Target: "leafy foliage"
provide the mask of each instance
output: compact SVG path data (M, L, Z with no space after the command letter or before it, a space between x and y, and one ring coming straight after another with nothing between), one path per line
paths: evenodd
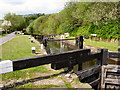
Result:
M48 15L43 16L45 17L41 17L32 22L29 27L33 26L33 33L40 34L56 34L63 33L67 32L74 36L85 35L89 35L94 33L98 34L98 37L111 39L112 38L120 38L119 29L120 31L120 18L119 13L120 15L119 8L119 2L68 2L67 4L66 2L65 8L60 12L56 14Z
M44 15L44 12L43 14L39 13L37 14L32 14L24 15L24 16L26 23L26 27L33 21L39 17Z
M2 24L2 22L4 21L0 20L0 29Z
M20 15L18 15L9 13L5 15L7 16L4 17L4 19L10 21L12 25L11 24L10 30L13 31L17 31L18 29L18 31L23 29L25 26L25 19Z

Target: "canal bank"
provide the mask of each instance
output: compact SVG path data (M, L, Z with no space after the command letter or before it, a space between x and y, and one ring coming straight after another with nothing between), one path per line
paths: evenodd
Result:
M66 85L67 83L68 87L58 87L61 88L77 88L86 89L84 88L88 89L92 89L92 87L87 83L81 83L79 80L78 76L72 73L65 73L61 74L57 76L54 78L51 79L53 80L49 79L48 79L40 81L34 82L35 85L41 85L45 84L43 85L51 84L56 85L56 84L61 86L62 84L65 85ZM48 43L52 53L58 53L62 52L69 51L76 49L78 48L74 47L75 46L67 43L66 44L63 42L50 42ZM51 64L47 64L49 65L46 65L46 68L49 70L55 72L53 71L57 72L55 71L57 70L51 69ZM41 48L41 42L38 41L34 39L35 42L38 43L38 44ZM59 70L56 71L59 72L63 71L64 73L64 69L60 69L62 70L57 71ZM55 48L58 50L54 50L54 47L55 45ZM46 53L45 48L44 50L45 55ZM51 88L55 88L57 87L53 87ZM60 82L62 83L57 83L59 82ZM72 45L72 50L71 48ZM51 48L52 46L53 48ZM62 49L64 50L61 50ZM57 82L56 81L57 79Z
M84 41L83 43L83 48L86 49L90 49L92 51L90 52L94 52L93 53L98 51L99 48L100 50L100 47L98 47L90 45L86 45ZM69 45L72 47L75 47L72 49L80 49L76 47L75 44L75 40L67 40L65 41L61 41L64 43L62 44ZM112 64L119 65L120 64L120 60L115 58L110 58L107 60L108 64ZM61 38L58 37L55 38L56 40ZM108 51L111 52L115 52L113 51ZM103 49L102 47L101 49ZM66 39L67 39L67 38L66 37ZM107 49L107 48L106 47L106 49Z
M62 41L63 43L67 45L72 45L70 46L74 47L74 49L79 49L79 48L75 46L75 40L65 40L67 41ZM84 40L83 42L83 48L87 49L91 49L91 52L97 52L97 49L99 48L93 47L95 46L85 45ZM55 40L60 39L59 37L56 37Z
M63 75L63 70L54 70L49 67L52 67L49 64L41 66L25 69L8 73L2 74L1 76L2 80L0 84L2 84L1 88L3 85L5 89L6 88L15 88L19 89L24 88L47 88L45 89L53 88L57 89L58 88L64 88L68 89L71 88L75 88L76 85L77 84L74 84L75 86L72 86L71 82L75 82L73 81L77 79L71 79L72 76L68 74L64 73ZM31 47L36 47L36 52L39 53L41 52L37 49L41 49L41 45L38 41L34 40L32 44L30 39L28 39L28 36L24 35L18 35L16 38L5 44L4 43L4 47L3 51L5 48L7 52L2 52L8 56L9 56L8 50L12 51L13 49L15 50L13 51L18 51L17 53L15 52L14 53L16 59L26 57L31 57L29 56L24 56L26 55L25 51L26 52L32 56L37 55L35 54L33 54L31 50ZM87 84L85 84L78 82L80 83L79 88L91 88L91 86ZM36 54L39 55L47 54L46 53L46 52L43 48L41 54ZM19 54L20 54L20 57L16 56ZM7 49L7 46L9 46L9 49ZM11 59L12 55L9 59L10 61ZM13 45L14 43L14 49L13 47L12 49ZM5 60L9 60L7 59L5 58ZM23 49L22 51L20 50ZM42 53L43 51L43 54Z

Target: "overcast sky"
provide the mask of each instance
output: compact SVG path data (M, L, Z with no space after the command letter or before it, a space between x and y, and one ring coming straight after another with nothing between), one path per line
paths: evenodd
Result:
M57 13L61 11L64 7L65 3L71 1L78 1L76 0L0 0L0 19L4 19L3 18L6 14L10 12L10 13L14 13L22 15L26 14L41 13L49 14L53 13ZM120 0L77 0L80 1L84 1L82 2L87 1L91 2L98 1L111 1L109 2L113 1L111 2L116 1L114 2L119 1L120 1Z
M68 2L68 0L0 0L0 19L2 19L5 15L6 14L10 12L10 13L14 13L22 15L26 14L39 13L45 13L47 14L60 12L64 7L65 2Z

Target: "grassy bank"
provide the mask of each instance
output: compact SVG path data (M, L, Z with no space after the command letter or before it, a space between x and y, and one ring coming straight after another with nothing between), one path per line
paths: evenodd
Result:
M86 45L95 46L95 47L108 49L108 50L117 52L118 48L118 44L116 43L108 42L102 41L98 41L87 39L85 39L84 42Z
M28 36L24 35L19 35L17 36L13 39L2 45L2 60L10 60L14 59L23 58L27 57L36 56L36 54L32 54L31 49L31 47L34 47L32 46L36 47L37 52L39 48L38 44L34 43L31 43L29 38L28 40ZM32 74L30 73L36 72L40 72L44 73L42 72L46 73L48 70L43 66L39 66L41 67L36 67L28 69L22 70L17 71L4 74L2 74L2 80L5 81L3 80L14 79L18 79L20 78L25 79L25 78L30 76L31 78L32 76ZM28 73L29 73L29 75L25 74Z
M39 46L35 43L31 43L29 38L28 40L28 36L24 35L19 35L17 36L13 39L10 41L9 41L6 43L2 45L2 60L8 60L21 58L35 56L37 55L33 54L32 53L31 47L32 49L32 47L36 47L37 52L39 48Z
M118 50L118 43L106 42L108 41L104 42L106 41L97 41L89 39L84 39L84 44L92 46L99 48L103 48L108 49L108 50L117 52ZM69 36L68 39L73 38L74 38L76 37Z
M19 88L33 88L31 87L37 88L35 87L42 88L59 87L58 85L54 86L56 85L33 85L31 81L34 80L39 79L37 80L42 79L51 78L51 74L52 76L56 76L62 71L53 71L49 69L47 69L48 65L44 65L36 67L20 70L16 71L3 74L2 75L2 81L3 85L9 84L7 85L13 84L17 82L21 82L24 84L16 87ZM35 46L38 53L39 51L39 47L37 43L31 43L29 38L28 40L28 36L24 35L19 35L17 36L13 39L2 45L2 60L9 60L14 59L27 57L36 56L35 54L32 54L31 49L31 47ZM27 80L27 82L25 85L24 80ZM65 86L60 86L63 87Z
M36 47L37 52L39 48L38 44L35 43L31 43L29 38L28 40L28 36L24 35L19 35L17 36L13 39L2 45L2 60L10 60L14 59L23 58L27 57L36 56L36 54L32 54L31 49L31 47L34 47L32 46ZM39 71L43 73L44 71L44 73L48 71L47 70L44 66L39 66L41 67L37 67L23 70L13 72L7 73L2 75L2 80L5 81L3 80L14 79L18 79L20 78L25 79L25 78L30 76L31 78L32 76L32 75L31 73L35 72L39 72ZM28 73L29 73L29 75L25 74Z
M5 36L9 34L2 34L1 36L0 34L0 38Z

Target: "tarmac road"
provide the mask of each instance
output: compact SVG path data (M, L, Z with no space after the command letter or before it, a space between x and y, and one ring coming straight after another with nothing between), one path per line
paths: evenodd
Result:
M16 37L15 32L14 32L12 33L11 33L6 36L0 38L0 45L1 45L7 42L8 41L9 41Z

